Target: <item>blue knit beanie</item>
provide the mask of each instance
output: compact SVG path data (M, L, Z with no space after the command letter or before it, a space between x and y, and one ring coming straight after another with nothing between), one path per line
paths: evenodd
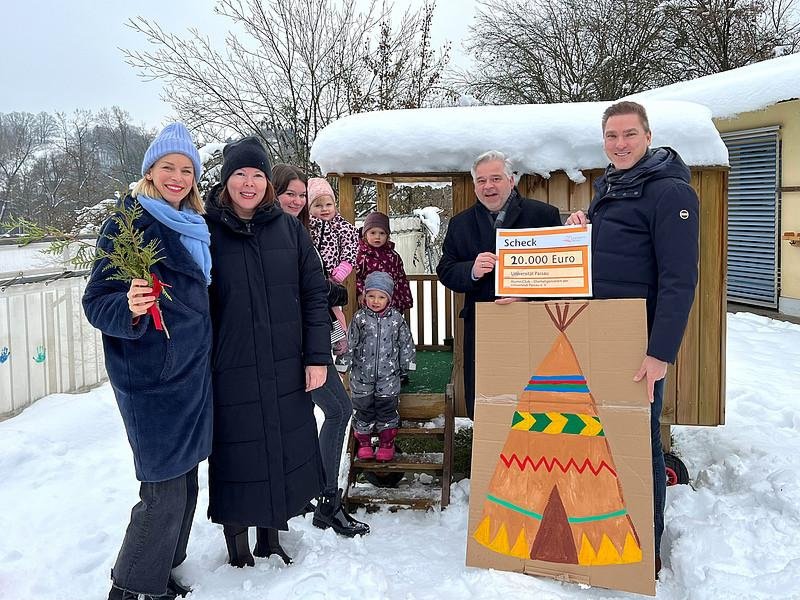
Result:
M386 294L391 299L393 295L394 287L394 281L390 275L381 271L375 271L367 275L365 279L364 289L365 293L374 290L380 291Z
M199 153L193 142L185 125L180 122L175 122L166 126L152 142L145 153L142 165L142 177L160 159L171 153L178 153L187 156L193 163L195 181L199 181L203 168Z

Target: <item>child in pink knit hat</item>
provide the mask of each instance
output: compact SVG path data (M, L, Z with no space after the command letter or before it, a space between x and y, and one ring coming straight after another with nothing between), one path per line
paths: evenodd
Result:
M313 242L322 260L326 276L336 283L342 284L352 272L355 262L358 243L358 235L354 226L341 216L336 209L334 192L326 178L309 178L307 185L307 198L310 216L308 227ZM337 306L330 309L344 332L348 329L342 308ZM338 355L347 350L347 340L344 336L334 347L334 353Z
M321 256L326 273L334 282L341 284L351 274L355 263L358 241L356 228L338 213L333 190L325 178L309 178L307 186L307 196L310 216L309 229L313 241Z

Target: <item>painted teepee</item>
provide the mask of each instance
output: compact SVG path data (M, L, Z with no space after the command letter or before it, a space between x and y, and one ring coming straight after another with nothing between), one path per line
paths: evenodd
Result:
M559 333L553 345L525 387L509 427L509 432L490 483L481 518L473 536L478 542L496 552L520 558L546 561L556 563L595 566L641 562L642 558L640 541L626 508L614 461L595 403L566 332L569 326L588 305L583 303L570 315L576 305L545 305Z

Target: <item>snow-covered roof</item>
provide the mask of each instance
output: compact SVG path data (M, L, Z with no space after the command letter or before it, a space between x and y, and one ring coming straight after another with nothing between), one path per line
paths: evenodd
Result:
M582 170L605 167L609 163L602 146L601 117L609 102L538 105L481 106L381 111L352 115L339 119L319 132L311 150L311 157L326 174L354 173L380 175L407 173L468 173L475 158L487 150L500 150L510 157L518 173L536 173L548 178L551 172L562 170L575 182L583 182ZM720 166L728 164L727 150L712 122L710 111L701 105L684 102L647 102L645 104L653 133L653 146L670 146L678 151L686 163L692 166Z
M678 100L694 102L707 106L715 118L728 118L740 113L762 109L781 101L800 97L800 54L791 54L739 68L631 95L627 99L648 103L654 100Z

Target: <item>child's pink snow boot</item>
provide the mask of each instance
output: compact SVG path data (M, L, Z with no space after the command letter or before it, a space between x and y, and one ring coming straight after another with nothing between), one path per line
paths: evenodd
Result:
M358 460L371 460L375 458L374 450L373 450L371 438L371 434L359 433L354 431L354 436L358 444L357 456Z
M397 427L396 428L386 429L379 432L379 447L376 454L376 460L380 462L388 462L394 459L395 453L395 448L394 441L398 431Z

